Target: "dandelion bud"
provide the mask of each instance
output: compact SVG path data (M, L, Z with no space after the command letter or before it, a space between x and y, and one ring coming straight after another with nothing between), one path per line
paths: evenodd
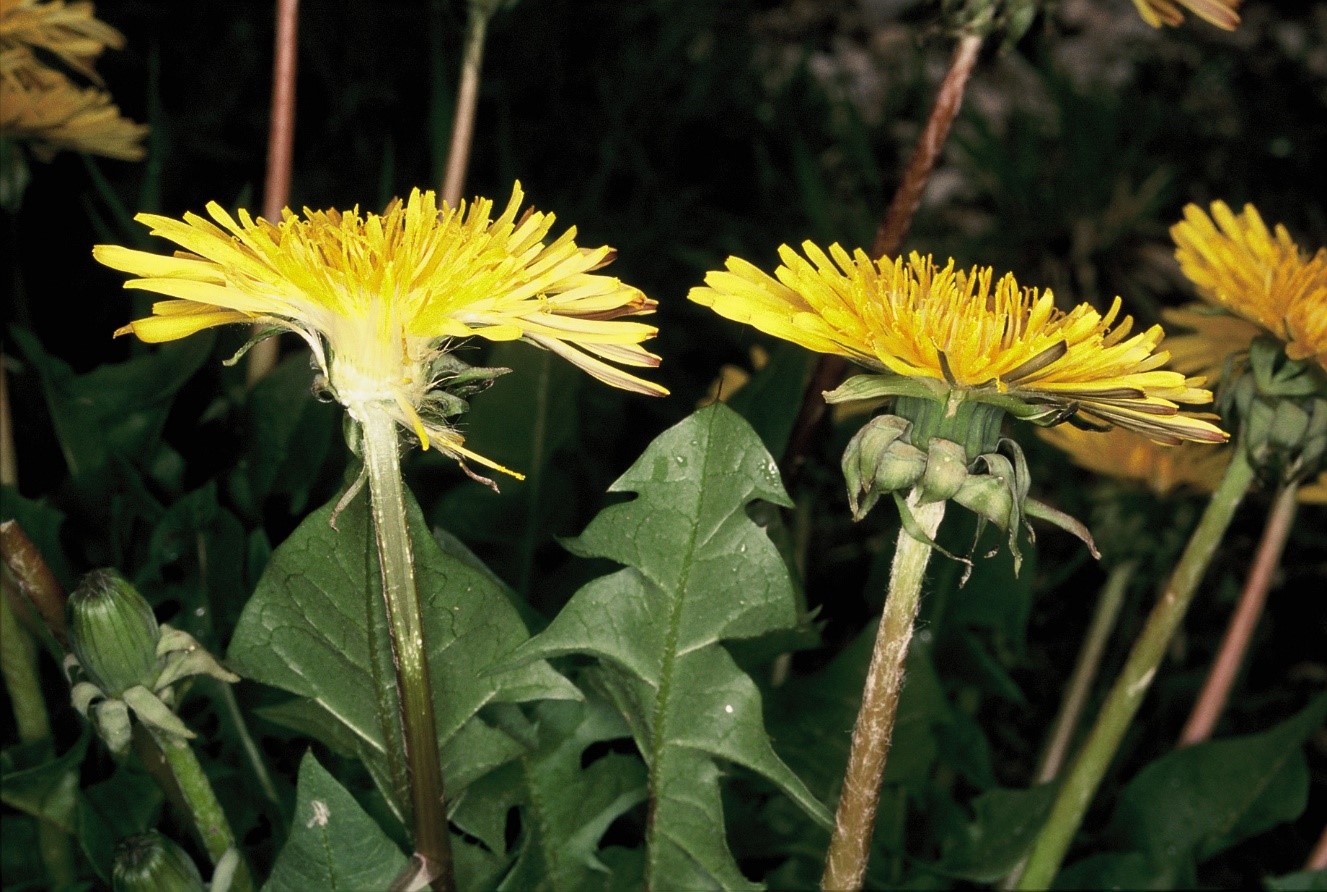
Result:
M98 570L87 574L68 600L69 638L73 651L88 679L108 697L120 697L126 689L141 685L151 688L158 673L157 648L161 632L151 607L136 589L114 570Z
M202 892L205 888L199 869L184 850L171 840L154 830L123 839L117 846L112 872L112 887L115 892Z

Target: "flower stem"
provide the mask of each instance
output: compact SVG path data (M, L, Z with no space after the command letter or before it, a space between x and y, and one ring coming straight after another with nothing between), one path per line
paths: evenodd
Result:
M1181 622L1214 553L1255 475L1242 448L1235 448L1235 454L1177 564L1160 599L1148 619L1120 675L1107 696L1091 732L1064 779L1047 822L1034 843L1017 889L1047 889L1055 876L1099 784L1113 758L1158 669L1173 636Z
M1304 866L1304 871L1314 871L1327 869L1327 826L1324 830Z
M21 743L49 742L51 738L49 719L38 673L38 649L31 636L18 620L11 608L9 585L0 592L0 672L13 709L18 737ZM37 826L39 854L53 889L72 884L76 878L69 836L49 821L38 819Z
M458 88L449 154L441 192L442 199L454 207L461 199L472 144L486 32L489 17L488 4L469 2L467 6L467 22L460 81Z
M277 0L272 95L263 215L270 221L279 221L282 210L289 202L295 123L295 104L297 49L298 0ZM275 366L279 349L279 339L271 337L253 346L248 354L247 381L251 385L266 375Z
M1207 740L1225 708L1232 686L1265 606L1269 590L1296 515L1298 484L1290 483L1281 487L1274 501L1251 569L1239 601L1206 681L1181 734L1179 746L1187 746Z
M1095 611L1076 664L1065 691L1059 711L1035 775L1035 783L1045 783L1055 778L1063 765L1105 651L1105 647L1114 628L1130 581L1137 567L1136 562L1127 561L1113 569L1099 595Z
M201 840L214 866L228 850L238 848L233 832L211 784L191 747L187 742L156 731L148 727L151 736L171 772ZM242 856L230 888L236 892L252 892L253 882L246 863Z
M891 741L904 672L904 665L918 607L921 587L932 546L913 538L905 529L900 529L891 570L890 585L880 622L853 735L822 884L824 890L860 890L868 862L880 786ZM921 530L932 539L945 512L945 500L918 506L919 496L915 491L906 500Z
M376 406L357 406L351 414L360 420L363 431L363 457L368 474L383 589L394 662L403 739L405 773L411 792L411 811L416 851L424 860L435 889L448 890L454 888L430 677L403 494L395 419Z
M940 86L930 115L900 182L878 227L871 249L871 257L878 259L899 251L962 102L966 86L976 62L984 38L971 34L961 36ZM823 355L818 360L804 394L783 461L785 477L795 474L813 439L813 434L825 411L823 392L837 387L842 381L848 365L843 356Z
M35 608L52 637L63 646L65 639L65 593L43 556L16 520L0 521L0 561L11 575L23 598ZM22 613L23 600L10 605L16 612Z
M17 487L17 461L13 431L11 408L4 354L0 352L0 485Z

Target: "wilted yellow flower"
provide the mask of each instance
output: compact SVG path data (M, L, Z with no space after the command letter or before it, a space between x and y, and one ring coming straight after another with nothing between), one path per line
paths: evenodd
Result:
M1282 224L1270 231L1254 207L1248 204L1238 216L1222 201L1212 203L1210 216L1193 203L1184 208L1184 220L1171 228L1179 264L1204 300L1237 318L1225 317L1198 303L1166 313L1167 320L1195 330L1195 334L1175 336L1166 345L1175 357L1174 367L1189 372L1217 370L1228 355L1244 351L1261 329L1286 343L1286 353L1292 360L1313 359L1327 369L1327 249L1321 248L1311 257L1299 248Z
M38 159L48 161L58 152L64 150L83 152L124 160L139 160L146 154L141 143L149 128L123 117L107 92L94 87L80 88L61 73L22 59L28 51L19 49L0 52L0 133L6 139L22 143Z
M119 49L124 45L124 37L113 27L95 18L93 4L85 2L66 3L61 0L38 2L34 0L0 0L0 51L37 48L58 57L63 63L97 83L101 82L91 64L106 47Z
M1121 307L1118 298L1105 316L1085 303L1066 314L1055 308L1052 292L1020 287L1011 274L995 281L991 268L956 270L952 260L941 269L928 257L873 261L860 249L851 254L835 243L827 253L805 241L802 256L785 244L778 251L783 262L772 277L740 258L729 257L725 270L708 273L705 286L693 288L689 297L722 315L816 351L841 355L887 375L914 379L939 401L959 392L963 399L995 403L1028 418L1049 423L1076 414L1091 423L1122 426L1169 444L1185 440L1223 442L1227 436L1206 420L1178 413L1179 404L1209 404L1212 395L1179 373L1162 369L1168 354L1154 351L1164 335L1159 325L1131 337L1132 318L1126 316L1115 325Z
M394 200L383 214L305 210L302 217L286 210L277 224L238 210L238 221L214 202L206 207L215 223L192 213L179 220L145 213L135 218L184 249L171 257L115 246L96 246L93 256L103 264L140 277L125 284L171 297L154 305L152 315L118 329L149 342L170 341L226 323L257 323L295 332L307 342L334 395L358 418L361 407L386 408L400 424L414 431L422 445L505 470L462 447L463 438L437 414L429 396L447 382L436 377L435 362L452 348L451 340L475 335L496 341L522 339L555 352L609 385L648 395L667 394L662 387L629 374L604 360L639 367L657 367L659 359L639 345L656 334L655 327L617 318L653 312L656 302L616 278L591 273L613 260L612 248L578 248L574 228L546 244L555 216L530 209L517 217L523 195L518 182L505 210L494 220L490 199L439 208L433 192L412 191L407 201Z
M1181 7L1214 25L1225 30L1234 30L1240 21L1237 11L1240 0L1133 0L1141 18L1154 28L1159 28L1163 25L1178 26L1185 20Z
M1037 431L1041 437L1064 452L1079 466L1103 476L1142 483L1159 495L1166 495L1180 487L1188 487L1201 492L1212 492L1220 482L1232 455L1231 448L1202 443L1186 443L1171 447L1159 445L1136 433L1117 428L1106 431L1086 431L1067 424Z

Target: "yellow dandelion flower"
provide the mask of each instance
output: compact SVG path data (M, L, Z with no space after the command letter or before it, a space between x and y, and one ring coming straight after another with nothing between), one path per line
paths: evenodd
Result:
M1220 365L1228 354L1245 350L1260 328L1286 343L1286 355L1295 360L1312 358L1327 369L1327 249L1321 248L1311 257L1299 248L1282 224L1270 231L1253 205L1246 205L1238 216L1222 201L1213 202L1210 215L1192 203L1184 209L1184 220L1171 228L1180 269L1193 282L1200 296L1212 305L1256 327L1204 313L1201 304L1170 312L1168 318L1197 332L1173 338L1166 346L1182 361L1175 366L1189 372Z
M101 82L91 64L107 47L119 49L124 45L124 36L111 26L95 18L93 4L85 2L66 3L61 0L38 2L34 0L0 0L0 51L19 49L39 49L54 55L70 68L97 83Z
M1183 8L1221 29L1234 31L1240 20L1236 11L1239 5L1239 0L1133 0L1141 17L1154 28L1160 28L1163 24L1174 27L1180 25L1184 20Z
M1163 443L1191 441L1223 442L1227 436L1207 420L1179 413L1179 404L1206 404L1213 398L1200 381L1163 368L1168 354L1155 351L1164 334L1159 326L1131 336L1132 318L1119 318L1119 298L1105 315L1084 303L1065 314L1055 308L1052 292L1020 287L1011 274L995 281L991 268L955 269L953 261L940 268L928 257L873 261L860 249L851 254L835 243L827 253L805 241L802 256L785 244L778 250L782 263L772 277L740 258L728 258L725 271L714 271L688 296L724 316L816 351L841 355L887 375L911 379L941 402L950 395L1005 406L1020 416L1048 423L1075 415L1086 422L1130 428Z
M454 208L436 203L434 192L412 191L407 201L395 200L383 214L305 210L302 217L287 210L276 224L239 209L234 218L214 202L206 206L213 222L192 213L179 220L145 213L135 218L184 249L171 257L115 246L96 246L93 257L107 266L138 276L125 284L169 297L153 306L153 315L118 329L149 342L170 341L226 323L259 323L294 332L306 340L334 395L358 419L363 408L385 409L429 446L506 471L463 448L460 433L429 413L430 393L444 384L431 371L454 339L477 336L496 341L522 339L556 353L609 385L644 394L662 395L668 392L609 363L655 368L660 360L639 345L656 334L655 327L618 318L654 312L656 302L615 278L592 273L613 260L613 249L577 247L574 227L550 243L545 241L555 216L530 209L518 215L523 194L518 182L504 211L493 219L493 201L482 199Z
M1134 432L1117 428L1106 431L1086 431L1066 425L1037 431L1042 438L1067 454L1075 464L1102 476L1141 483L1162 497L1182 487L1206 493L1214 491L1221 480L1232 454L1229 448L1203 443L1185 443L1173 447L1161 446Z
M108 93L94 87L80 88L59 72L23 61L26 50L12 50L0 54L0 131L5 139L23 143L38 160L48 161L58 152L64 150L90 153L123 160L139 160L146 154L141 143L149 129L122 116Z

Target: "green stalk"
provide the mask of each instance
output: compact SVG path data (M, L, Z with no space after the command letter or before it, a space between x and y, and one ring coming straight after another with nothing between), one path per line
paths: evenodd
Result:
M1059 773L1067 757L1070 745L1098 671L1109 638L1114 629L1129 583L1137 567L1136 561L1126 561L1112 570L1099 595L1095 611L1078 657L1078 661L1067 685L1056 720L1036 772L1035 782L1039 784L1053 780Z
M431 685L421 610L406 519L395 419L372 404L357 407L353 414L360 420L363 432L363 457L368 475L383 590L396 674L406 778L409 783L415 848L423 859L435 890L454 889L450 843L448 836ZM393 760L403 755L392 753Z
M1242 447L1240 446L1192 535L1162 595L1142 631L1120 675L1108 695L1095 724L1063 782L1047 822L1034 843L1017 889L1047 889L1058 871L1086 811L1131 722L1143 700L1216 549L1232 519L1236 509L1255 476Z
M213 865L217 864L225 853L234 847L239 854L239 849L225 813L216 797L215 793L192 748L187 742L159 732L145 725L170 769L197 831ZM241 855L231 886L232 892L253 892L253 882L246 863Z
M904 674L904 665L919 605L921 587L932 547L900 529L891 570L890 584L878 630L855 727L822 882L823 890L859 890L863 885L874 827L880 786L891 741ZM918 506L919 496L914 490L906 502L917 523L928 539L933 539L946 509L944 500Z
M11 702L20 743L32 743L51 740L51 729L38 673L38 650L32 638L17 619L9 603L10 592L7 585L0 593L0 672ZM53 887L69 886L77 879L69 837L60 828L44 820L37 820L39 854Z

